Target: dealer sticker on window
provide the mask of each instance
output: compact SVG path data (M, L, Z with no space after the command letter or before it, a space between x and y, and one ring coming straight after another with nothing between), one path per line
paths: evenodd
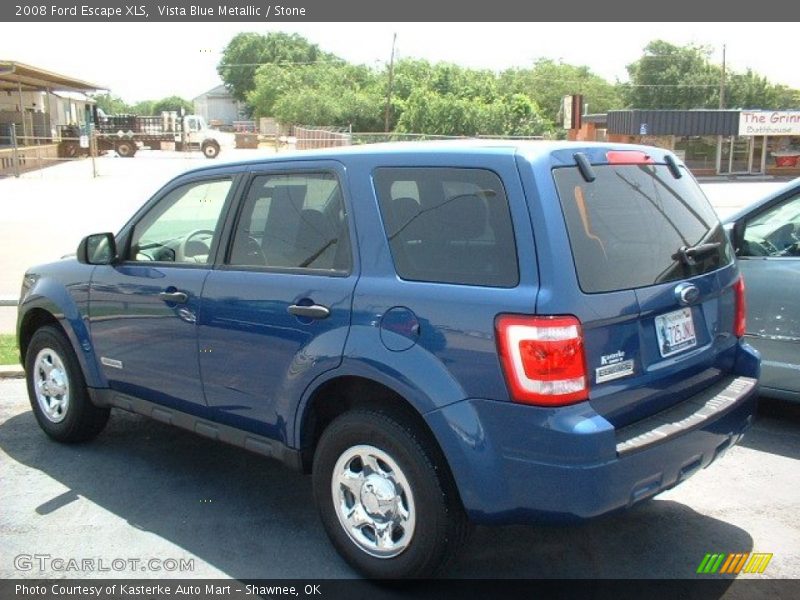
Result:
M691 308L685 308L655 317L655 326L661 357L667 357L696 346L697 343Z

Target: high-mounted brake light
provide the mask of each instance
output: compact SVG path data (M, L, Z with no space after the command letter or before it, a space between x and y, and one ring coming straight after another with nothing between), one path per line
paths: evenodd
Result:
M514 401L529 404L556 406L575 403L587 399L588 391L582 332L579 320L571 316L538 317L515 315L500 315L496 321L496 335L499 354L507 383Z
M746 311L745 286L743 277L740 275L733 286L735 297L734 336L742 338L746 332Z
M635 150L612 150L607 152L606 157L609 164L654 164L654 161L652 157L644 152Z

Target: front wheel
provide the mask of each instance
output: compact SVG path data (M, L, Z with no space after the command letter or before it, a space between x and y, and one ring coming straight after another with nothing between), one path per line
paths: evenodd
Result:
M100 433L108 421L110 409L98 407L91 403L81 370L68 339L57 327L45 326L35 332L29 344L25 359L26 382L33 412L40 426L49 437L62 442L79 442L91 439Z
M202 144L201 150L206 158L212 159L217 157L220 151L219 145L213 142L211 142Z
M326 532L341 555L356 569L368 577L394 579L428 577L440 570L456 553L469 531L469 525L446 467L438 463L436 453L414 427L384 413L357 409L338 417L324 432L316 449L313 466L313 484L315 500Z

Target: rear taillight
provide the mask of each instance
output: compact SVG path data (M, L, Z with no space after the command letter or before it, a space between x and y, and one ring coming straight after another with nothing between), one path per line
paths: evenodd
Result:
M500 315L496 321L496 331L498 350L507 383L513 400L522 403L552 406L570 404L586 399L588 394L582 332L580 322L573 316L538 317L514 315Z
M745 286L743 277L740 275L733 286L735 298L734 331L735 337L743 337L746 332L746 311Z

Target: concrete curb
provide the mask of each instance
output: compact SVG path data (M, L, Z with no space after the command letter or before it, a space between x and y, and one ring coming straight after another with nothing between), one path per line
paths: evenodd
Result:
M0 368L0 379L10 379L23 378L25 374L23 368L18 365L2 365Z

